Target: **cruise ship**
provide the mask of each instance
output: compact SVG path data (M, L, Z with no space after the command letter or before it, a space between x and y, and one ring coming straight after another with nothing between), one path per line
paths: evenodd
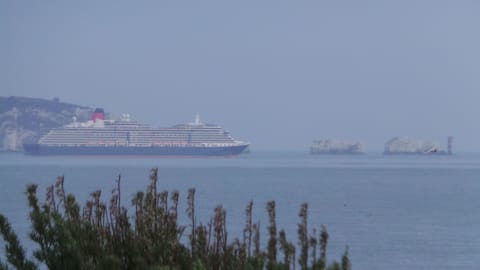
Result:
M162 156L233 156L241 154L249 147L249 143L236 140L220 126L201 123L198 113L194 122L166 128L157 128L131 120L129 114L123 114L120 120L104 119L104 109L96 109L90 121L84 122L77 122L75 118L72 123L63 127L52 129L34 144L24 144L25 154L32 155L139 155Z

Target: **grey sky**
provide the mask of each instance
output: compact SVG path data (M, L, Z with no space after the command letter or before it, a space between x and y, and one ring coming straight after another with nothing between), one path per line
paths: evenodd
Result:
M328 137L364 141L368 151L380 151L387 140L397 135L436 140L443 145L446 135L455 135L455 149L480 151L480 2L476 1L325 1L194 1L39 1L0 1L0 96L18 95L49 98L58 97L63 101L90 106L100 106L113 113L129 113L137 120L159 126L167 126L192 120L197 111L204 121L223 125L235 137L252 142L252 149L306 150L313 139Z

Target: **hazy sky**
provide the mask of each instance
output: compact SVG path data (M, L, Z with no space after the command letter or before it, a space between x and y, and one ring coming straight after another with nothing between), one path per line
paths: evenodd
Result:
M480 151L480 1L440 1L436 0L368 1L203 1L16 1L2 0L0 4L0 96L58 97L63 101L83 105L104 107L107 111L118 114L128 112L137 120L159 126L168 126L193 120L195 113L199 112L203 121L223 125L234 137L252 142L252 149L307 150L313 139L326 137L364 141L367 151L380 151L388 139L396 135L437 141L443 145L446 135L454 135L456 150Z

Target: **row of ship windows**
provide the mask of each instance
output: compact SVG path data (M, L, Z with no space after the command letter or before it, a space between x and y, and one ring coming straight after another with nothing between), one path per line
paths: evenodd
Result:
M110 140L106 139L102 141L98 140L90 140L86 139L84 140L78 140L74 141L68 140L42 140L40 143L48 144L53 143L53 144L70 143L80 143L99 142L105 142L105 141L121 143L119 142L127 142L127 140ZM151 140L147 141L137 140L131 140L130 143L150 143L148 144L155 143L188 143L187 141L159 141ZM220 141L216 140L204 140L200 141L191 141L190 143L231 143L235 141L230 141L224 140Z
M155 128L140 126L135 127L129 126L107 126L103 127L77 127L59 128L54 130L71 130L75 131L82 130L94 131L111 130L125 129L134 130L150 130L159 131L180 132L189 132L193 131L212 130L224 130L221 128L217 127L195 128L191 129L185 128L187 129L171 128Z
M80 136L76 136L60 137L52 136L48 136L41 139L46 140L68 140L89 139L87 138L96 139L103 138L116 139L139 139L150 140L155 139L172 140L234 140L230 137L220 136L189 136L191 137L185 136L170 137L164 136Z
M93 129L86 128L82 129L78 128L74 128L70 129L57 129L54 131L82 132L80 131L93 132L97 132L122 131L143 132L155 132L176 133L182 133L203 132L218 132L220 133L227 132L221 129L203 129L189 130L187 129L183 130L173 129L171 130L167 129L163 129L159 130L159 129L137 128L104 128L92 130Z
M201 135L206 136L228 136L231 134L227 133L205 133L201 132L195 133L184 133L180 134L162 133L158 133L136 132L100 132L96 133L84 132L74 132L70 133L66 132L51 132L45 135L48 136L73 136L77 135L88 136L105 135L106 134L114 136L123 136L127 135L127 134L131 136L133 135L152 136L174 136L172 137L179 136L197 136Z
M110 132L97 132L93 133L89 132L62 132L56 131L54 132L49 133L49 135L59 135L57 136L65 135L69 135L83 134L88 136L100 134L109 134L117 136L120 135L128 135L126 134L135 135L143 135L150 136L154 135L173 136L185 136L192 135L190 136L205 135L209 135L211 136L216 135L227 136L230 134L226 132L202 132L180 133L175 133L151 132L131 132L133 131L128 132L122 131L114 132L108 131Z
M75 144L68 143L64 144L47 144L50 146L57 146L55 147L63 146L67 146L69 147L73 146L84 147L109 147L117 145L118 146L127 146L127 144L115 144L111 143L93 144L88 144L90 145L84 144ZM157 147L161 145L147 144L128 144L128 146L147 147ZM221 144L201 144L201 146L217 146L215 147L229 146L236 145L234 144L223 144L219 143ZM160 146L169 147L177 147L181 146L186 147L191 146L186 144L185 145L171 144L165 144Z
M101 137L106 137L117 138L128 137L151 138L157 137L170 138L189 138L187 137L194 138L232 138L223 134L193 134L189 136L185 135L180 135L182 136L177 135L175 136L171 135L153 134L117 134L105 133L103 134L72 134L65 137L72 138L79 138L90 137L94 138ZM50 134L45 137L48 138L62 138L61 134Z
M65 139L69 140L84 139L92 138L90 139L100 139L104 138L117 139L144 139L148 140L153 139L176 140L208 140L212 139L219 140L233 140L233 138L229 136L228 137L224 136L178 136L174 137L166 136L106 136L108 135L100 136L82 136L80 134L73 136L46 136L41 139L56 140L61 140Z

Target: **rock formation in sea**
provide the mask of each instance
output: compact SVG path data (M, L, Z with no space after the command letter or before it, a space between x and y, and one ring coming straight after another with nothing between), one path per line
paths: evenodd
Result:
M310 153L315 154L360 154L364 153L364 147L362 143L358 142L350 142L332 139L321 139L319 140L315 140L312 144L310 148Z
M386 142L384 150L384 154L436 154L445 153L445 151L440 149L437 143L429 141L424 141L403 137L395 137Z

